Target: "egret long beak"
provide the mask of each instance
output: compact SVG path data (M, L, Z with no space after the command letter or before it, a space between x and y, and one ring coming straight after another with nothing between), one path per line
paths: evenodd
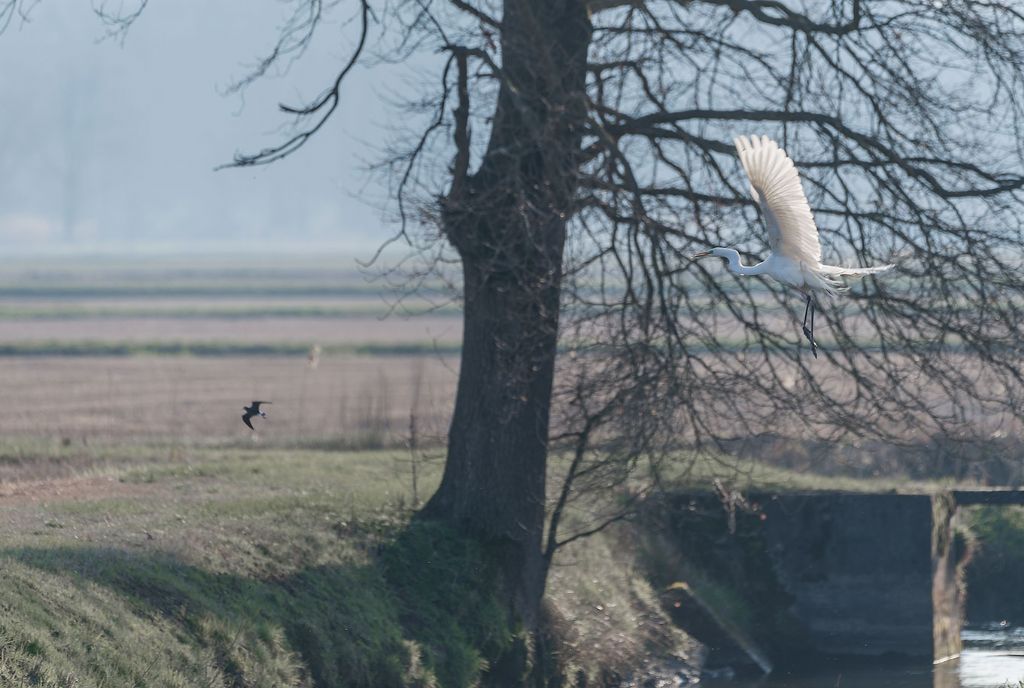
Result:
M695 260L712 254L708 251L703 251L697 253L692 256L691 255L691 260Z

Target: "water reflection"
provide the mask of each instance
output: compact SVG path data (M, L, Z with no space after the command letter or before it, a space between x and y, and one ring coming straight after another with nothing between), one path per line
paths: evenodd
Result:
M1024 680L1024 627L1010 628L997 627L965 629L962 634L965 650L959 662L960 684L961 688L987 688L991 686L1000 686L1009 683L1016 688L1019 682Z
M846 667L826 667L811 674L799 675L777 673L766 678L742 680L705 680L700 684L708 688L1002 688L1008 684L1014 688L1024 679L1024 628L1004 628L994 627L965 629L963 633L964 650L960 659L934 666L883 666L854 668Z

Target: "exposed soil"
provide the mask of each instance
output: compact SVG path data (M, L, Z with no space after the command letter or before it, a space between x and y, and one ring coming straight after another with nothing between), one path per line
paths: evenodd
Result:
M249 318L161 317L111 317L76 319L0 320L0 342L64 341L115 342L233 342L337 344L385 343L389 344L435 342L442 344L458 343L461 338L461 320L454 316L419 316L407 319L396 317L382 319L377 315L341 317L253 317Z
M0 483L0 506L20 506L25 504L55 501L65 501L88 500L113 497L138 496L155 490L151 485L122 482L113 477L101 476L78 476L80 477L58 478L43 480L31 480Z

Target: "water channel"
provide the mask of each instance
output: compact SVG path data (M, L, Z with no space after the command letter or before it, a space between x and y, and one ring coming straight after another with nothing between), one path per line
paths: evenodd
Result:
M924 665L896 665L890 664L854 668L848 667L825 667L814 672L800 675L776 673L767 677L752 679L706 679L699 684L705 688L999 688L1024 686L1024 627L1001 628L997 625L964 629L962 634L963 652L960 658L934 666Z

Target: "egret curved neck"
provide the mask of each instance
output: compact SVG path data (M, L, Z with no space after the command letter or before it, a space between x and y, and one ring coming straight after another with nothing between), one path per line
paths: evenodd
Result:
M765 270L765 261L752 266L746 266L741 263L739 254L736 250L723 248L717 248L712 252L718 256L724 258L728 261L728 270L733 273L739 275L756 275L763 274Z

